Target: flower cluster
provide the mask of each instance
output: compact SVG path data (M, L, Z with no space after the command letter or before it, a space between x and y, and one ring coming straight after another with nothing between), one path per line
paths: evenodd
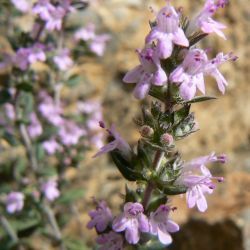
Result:
M102 117L102 110L100 100L89 99L89 94L81 90L73 92L73 88L79 87L86 80L78 70L81 58L87 55L94 57L104 55L107 43L112 38L106 34L99 34L96 27L91 31L92 35L88 38L76 38L76 34L81 30L86 29L86 33L89 26L85 24L85 28L79 23L68 22L69 15L73 15L78 11L85 11L90 3L86 1L64 0L12 0L4 3L1 7L1 18L0 23L3 28L3 35L10 48L6 53L2 50L0 54L0 73L7 81L0 88L1 101L0 106L0 132L2 136L1 149L1 155L5 155L5 161L0 163L3 176L0 195L1 217L0 223L4 230L1 236L0 249L10 245L16 248L33 248L34 242L30 240L35 232L38 235L45 231L48 236L48 244L69 244L61 231L67 224L66 220L62 223L61 219L66 212L72 216L72 210L78 212L73 203L83 196L82 191L72 185L72 177L67 173L79 171L87 151L93 148L103 148L103 135L98 125ZM27 16L30 21L28 30L19 24L19 19L25 19ZM99 240L105 241L105 238Z
M124 206L124 211L119 215L113 218L110 210L105 202L103 201L98 203L96 210L89 212L89 216L91 217L91 221L88 224L88 228L91 229L95 227L96 231L101 234L97 239L97 243L101 245L105 249L104 247L108 247L113 250L118 249L122 249L125 243L121 233L125 231L125 238L128 243L133 245L138 243L140 239L144 235L148 234L157 235L161 243L165 244L169 244L172 242L172 238L169 233L177 232L179 230L179 226L176 223L169 219L169 215L171 208L166 205L162 205L158 207L155 211L150 214L149 219L144 213L144 209L141 203L137 203L127 202Z
M132 147L122 138L113 125L108 129L102 121L99 125L107 131L109 143L101 148L93 157L109 153L115 165L126 180L135 182L139 185L135 190L127 186L124 198L123 212L117 216L112 216L109 208L103 206L90 214L91 220L88 225L90 229L95 227L99 235L97 241L101 249L123 249L128 245L136 245L136 250L142 246L152 249L156 248L156 236L163 245L169 245L172 241L171 233L178 232L179 226L169 218L170 212L175 210L170 203L169 196L186 194L186 200L188 208L196 207L201 212L205 212L208 208L206 195L214 192L217 183L223 182L223 177L213 176L207 165L211 163L225 163L227 159L224 154L218 155L214 153L185 162L176 149L175 141L183 139L196 131L198 127L194 114L190 112L191 104L214 99L214 97L206 96L205 76L212 76L216 81L220 92L224 94L228 83L217 67L225 62L234 61L238 58L231 53L218 53L215 58L209 59L208 51L197 47L197 43L211 33L215 33L221 37L225 38L222 30L225 26L211 18L219 8L224 8L228 1L222 0L207 0L201 12L193 19L189 20L183 16L183 11L177 10L172 6L168 0L166 4L156 15L156 20L150 23L151 29L145 40L145 47L137 52L140 64L125 74L123 81L127 83L135 83L133 94L138 99L143 99L150 95L158 100L151 103L151 107L142 107L142 116L134 121L138 124L141 137L138 142L137 146ZM204 95L196 96L198 90Z

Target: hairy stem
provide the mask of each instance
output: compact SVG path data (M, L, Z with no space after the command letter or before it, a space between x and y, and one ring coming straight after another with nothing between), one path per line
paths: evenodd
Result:
M152 193L154 189L154 184L151 182L150 181L146 188L144 193L144 197L142 203L142 204L145 209L146 210L150 200ZM153 163L153 168L157 171L159 170L162 160L164 157L165 153L163 151L159 150L157 150L155 154L155 157Z

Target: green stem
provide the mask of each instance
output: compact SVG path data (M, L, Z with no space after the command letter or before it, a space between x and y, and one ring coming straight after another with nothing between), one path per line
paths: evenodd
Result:
M2 215L1 217L0 215L0 222L2 226L6 232L10 237L13 242L13 243L17 243L19 241L18 237L16 233L8 221L6 217Z
M154 189L154 185L153 182L149 182L146 188L144 193L144 197L142 203L143 206L145 210L147 209L152 193ZM159 170L162 160L164 157L165 153L162 151L161 150L157 150L155 156L153 163L153 168L157 171Z

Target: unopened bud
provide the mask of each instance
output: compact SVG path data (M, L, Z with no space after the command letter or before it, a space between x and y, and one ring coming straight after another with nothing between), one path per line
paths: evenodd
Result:
M167 133L166 133L162 135L160 139L161 143L164 145L169 146L173 144L174 140L172 135Z
M143 125L140 129L139 131L142 137L149 137L153 135L154 134L154 130L149 126L147 125Z

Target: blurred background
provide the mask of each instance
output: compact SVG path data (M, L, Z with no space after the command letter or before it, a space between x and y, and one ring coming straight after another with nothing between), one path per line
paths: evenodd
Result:
M177 145L185 160L208 154L213 151L227 154L229 161L225 166L213 166L212 173L225 177L225 182L219 186L212 196L208 197L209 209L204 214L186 208L185 197L172 200L172 204L178 208L173 215L175 221L182 224L181 231L174 235L174 244L168 249L182 250L186 249L193 250L233 250L250 249L250 114L249 62L250 52L249 45L249 2L245 0L231 1L227 8L219 12L216 18L228 26L226 31L227 41L213 35L209 36L199 45L203 48L211 48L211 57L222 50L225 54L232 51L240 58L234 63L227 63L221 67L221 71L229 83L225 96L221 96L213 79L207 79L207 95L218 96L218 100L197 104L192 107L201 130L182 141ZM85 11L71 15L70 22L95 23L99 30L111 34L111 39L108 43L105 55L101 58L84 57L79 68L84 80L79 86L71 91L63 91L65 96L69 95L73 99L82 93L100 101L103 105L104 119L107 123L115 123L118 130L129 143L133 145L139 137L138 131L132 119L140 114L140 103L130 94L131 88L122 84L122 78L127 71L138 64L135 48L143 48L145 36L149 33L149 20L153 20L153 15L149 10L149 5L157 10L164 5L164 1L150 0L95 0ZM74 234L85 239L90 248L95 238L95 232L86 229L86 224L89 219L87 213L93 206L92 197L100 199L106 199L114 211L118 211L122 199L120 194L124 192L125 182L108 157L104 156L97 159L91 159L94 152L90 152L82 164L82 170L80 174L73 168L68 171L68 177L76 187L83 189L85 193L84 198L77 203L77 212L64 233ZM177 7L183 7L183 11L189 16L193 15L203 6L203 1L174 0L173 4ZM37 238L38 249L47 249L45 241L41 242ZM27 18L22 21L25 28L29 22ZM150 100L144 100L145 105Z

